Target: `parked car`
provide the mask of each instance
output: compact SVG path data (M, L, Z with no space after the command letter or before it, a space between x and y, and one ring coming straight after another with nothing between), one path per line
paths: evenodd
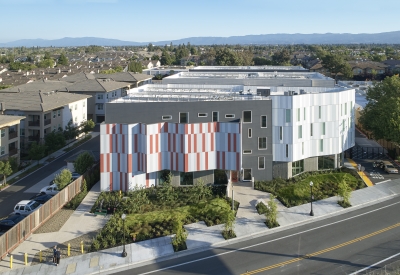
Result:
M59 192L58 188L56 184L51 184L53 185L47 186L45 187L40 190L40 193L43 194L54 195L58 193Z
M33 198L31 199L33 200L40 203L41 204L43 204L52 198L54 196L47 194L39 194Z
M384 169L387 173L398 173L398 169L395 168L391 162L387 161L383 161Z
M36 210L41 206L41 204L35 201L31 200L24 200L22 201L21 201L15 205L13 214L22 215L24 215L25 216L30 214Z
M6 231L13 227L14 226L18 223L25 218L25 216L19 215L12 215L7 218L0 221L0 231Z
M72 175L71 180L74 181L81 176L79 173L74 172L73 174L72 172Z

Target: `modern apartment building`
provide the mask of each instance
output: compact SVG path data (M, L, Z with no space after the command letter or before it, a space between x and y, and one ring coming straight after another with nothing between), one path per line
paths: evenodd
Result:
M229 180L270 180L275 177L289 178L304 171L332 168L341 166L341 153L354 145L354 89L335 87L270 87L231 85L162 84L158 85L147 85L129 90L127 96L106 104L106 120L101 126L101 190L128 190L137 185L146 187L159 184L170 171L173 176L173 184L180 185L192 184L201 179L206 183L215 183L224 173Z

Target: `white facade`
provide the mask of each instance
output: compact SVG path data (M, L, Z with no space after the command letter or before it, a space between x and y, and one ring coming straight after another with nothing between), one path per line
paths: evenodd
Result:
M62 124L62 129L65 129L71 119L72 119L73 122L75 126L79 126L82 122L87 120L87 99L83 99L69 104L69 105L64 106L62 120L63 126Z
M272 96L273 108L272 112L273 116L273 160L283 162L292 162L312 157L339 154L355 145L354 109L355 99L355 90L337 88L328 90L324 92L312 92L312 88L307 88L307 93L302 93L298 90L296 95L276 95ZM296 88L290 88L285 87L286 91L296 91Z
M107 92L97 93L95 95L95 117L98 115L104 116L105 114L105 103L115 100L122 97L126 95L126 91L124 88L120 88L112 91Z

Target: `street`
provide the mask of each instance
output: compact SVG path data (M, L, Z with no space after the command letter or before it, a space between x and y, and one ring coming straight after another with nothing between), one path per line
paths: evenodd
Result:
M384 202L335 217L319 221L235 244L199 253L120 272L116 274L234 274L273 274L349 274L370 265L399 252L400 238L400 206L399 197ZM395 257L389 261L382 263L378 267L400 259Z

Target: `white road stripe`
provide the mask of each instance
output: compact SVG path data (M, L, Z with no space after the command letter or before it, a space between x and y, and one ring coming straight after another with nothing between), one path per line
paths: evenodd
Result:
M357 271L350 274L350 275L354 275L369 269L384 262L400 255L400 253L398 253L396 254L391 256L380 261L369 266Z

